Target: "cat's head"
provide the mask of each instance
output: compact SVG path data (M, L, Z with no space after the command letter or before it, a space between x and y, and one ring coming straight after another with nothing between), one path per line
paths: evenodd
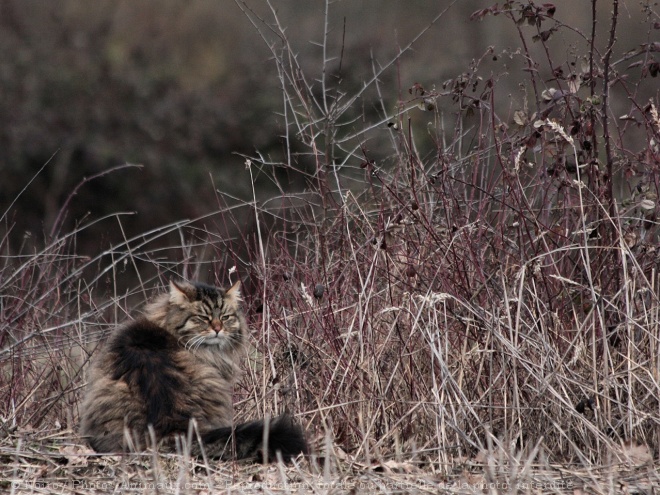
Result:
M236 348L242 344L245 331L245 322L240 305L240 282L236 282L229 290L198 283L171 281L168 294L163 295L147 308L146 317L162 326L177 337L183 346L190 349L196 349L202 346L217 346L221 348Z

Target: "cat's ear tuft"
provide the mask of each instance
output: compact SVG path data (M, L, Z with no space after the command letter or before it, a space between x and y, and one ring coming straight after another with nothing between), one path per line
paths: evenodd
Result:
M192 285L186 282L179 282L172 280L170 282L170 303L177 305L185 305L190 303L195 298L195 294L196 290Z
M233 284L231 288L227 290L225 294L225 298L227 301L230 307L234 308L238 308L242 299L241 296L240 289L241 283L239 279L238 281Z

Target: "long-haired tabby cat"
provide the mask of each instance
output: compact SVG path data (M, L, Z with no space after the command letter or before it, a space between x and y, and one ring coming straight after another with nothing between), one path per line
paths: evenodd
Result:
M97 452L118 452L141 448L150 443L148 431L151 426L158 441L170 441L178 434L185 435L189 430L190 421L194 418L207 454L212 457L263 460L275 460L278 450L286 460L308 451L302 430L286 415L270 421L255 421L232 427L232 388L245 338L247 326L240 305L239 282L227 290L199 283L171 282L169 293L160 296L146 308L145 316L117 330L103 349L92 368L87 393L81 412L81 433Z

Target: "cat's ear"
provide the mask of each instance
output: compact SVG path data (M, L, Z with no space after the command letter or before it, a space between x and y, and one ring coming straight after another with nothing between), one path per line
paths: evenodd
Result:
M241 296L240 289L241 283L239 279L238 281L233 284L231 288L226 291L225 295L225 299L230 307L234 309L237 309L242 299Z
M194 300L196 291L194 287L190 284L185 282L179 282L172 280L170 282L170 303L177 305L185 305L189 303Z

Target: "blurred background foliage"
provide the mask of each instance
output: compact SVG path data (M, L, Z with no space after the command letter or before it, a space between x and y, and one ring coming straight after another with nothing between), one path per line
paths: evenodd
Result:
M314 171L314 163L306 163L303 155L292 155L299 163L278 167L286 155L283 149L282 93L277 68L267 43L277 48L278 38L263 40L234 1L207 0L78 1L1 0L0 9L0 144L2 235L8 235L14 250L24 245L43 245L52 233L68 232L80 223L117 212L136 212L122 220L123 233L111 222L83 232L77 242L81 253L96 251L111 242L181 219L195 217L217 209L220 202L246 202L252 198L250 178L240 154L269 156L274 168L256 177L258 200L282 194L276 183L292 192L302 190ZM445 15L380 77L383 100L394 110L417 81L429 89L463 72L493 46L498 55L481 66L499 79L499 106L510 115L523 106L524 93L518 86L526 63L518 53L519 35L504 18L470 21L472 12L489 6L491 1L463 0L454 3ZM331 84L347 94L356 91L426 27L451 2L388 0L346 0L329 3L327 58ZM321 43L324 27L325 1L273 1L307 79L315 85L323 67ZM586 46L590 25L590 2L558 0L556 17L576 28L551 41L563 45L567 59L575 58L574 45ZM646 42L643 10L636 7L620 17L618 54ZM372 115L383 115L377 94L367 91L354 106L354 129L375 121ZM265 1L251 0L240 4L267 22L273 22ZM611 2L599 2L601 43L605 43ZM141 164L90 180L76 190L78 183L124 163ZM388 155L371 135L363 135L372 155ZM543 56L541 46L531 46L532 53ZM228 195L219 201L217 189ZM56 220L66 204L66 215Z

